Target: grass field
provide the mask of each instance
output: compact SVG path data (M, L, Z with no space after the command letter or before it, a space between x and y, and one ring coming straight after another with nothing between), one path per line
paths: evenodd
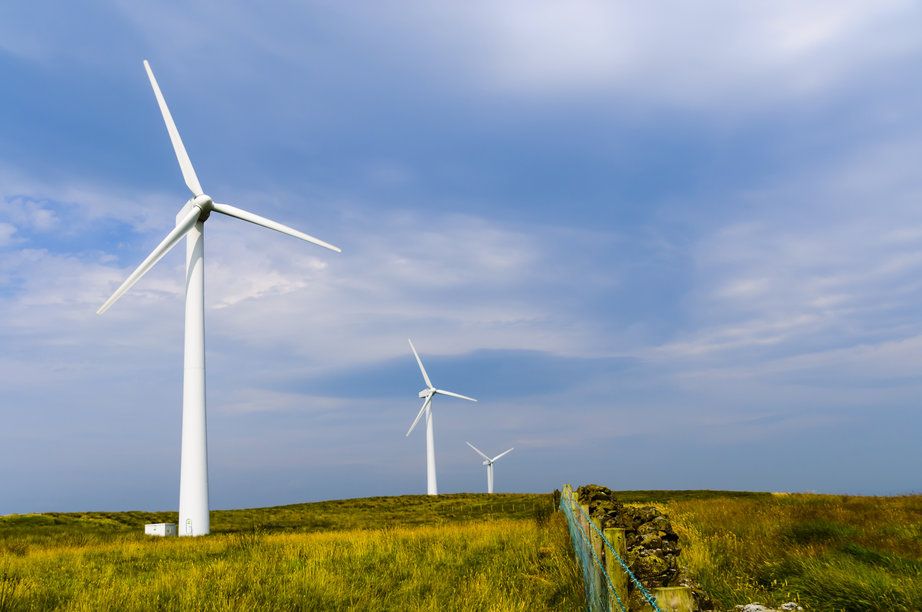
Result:
M0 610L210 609L329 610L339 609L502 610L580 609L583 605L582 589L561 516L553 513L551 495L448 495L358 499L251 510L215 511L212 516L214 535L204 538L148 538L141 533L144 522L176 521L176 513L97 513L24 515L0 518Z
M753 602L775 605L795 600L809 610L922 610L922 496L868 497L798 494L740 493L683 491L633 491L618 494L624 503L654 503L669 515L683 545L680 563L723 610L738 604Z
M582 588L561 514L552 512L551 495L508 494L421 496L357 499L248 510L212 512L213 536L197 539L143 537L144 522L176 521L176 513L59 513L0 517L0 610L99 609L253 609L576 610L584 608ZM794 599L810 610L922 610L922 496L884 498L701 491L620 491L624 503L655 504L668 514L682 541L681 566L709 593L719 610L754 601L775 605Z

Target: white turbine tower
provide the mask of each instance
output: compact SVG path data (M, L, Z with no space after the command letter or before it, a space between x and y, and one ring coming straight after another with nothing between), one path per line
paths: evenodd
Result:
M186 240L185 342L184 359L182 436L179 514L179 534L186 536L208 535L210 528L207 469L204 327L204 223L213 211L272 229L338 252L339 248L284 225L227 204L216 203L203 191L149 63L145 60L144 65L163 117L186 184L193 194L177 214L175 227L98 310L97 314L103 314L172 248L185 236Z
M492 458L489 457L469 442L465 442L469 446L484 459L483 463L487 468L487 481L488 493L491 494L494 492L494 481L493 464L502 457L515 449L511 448Z
M420 391L418 396L425 399L422 406L406 435L408 437L424 414L426 415L427 433L427 494L432 495L438 495L437 489L432 412L432 403L435 395L440 394L475 402L476 399L445 390L437 389L433 386L412 341L408 340L424 379L427 388Z

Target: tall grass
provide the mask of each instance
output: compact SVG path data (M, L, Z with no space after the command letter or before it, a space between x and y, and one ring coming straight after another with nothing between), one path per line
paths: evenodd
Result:
M562 517L552 513L551 495L427 495L346 500L260 509L213 512L213 535L202 539L148 538L140 534L144 522L176 521L175 513L69 513L0 517L0 611L57 609L98 610L202 609L387 610L575 610L584 608L582 588ZM922 610L922 496L887 498L696 491L630 491L618 493L623 502L653 504L668 514L682 541L681 568L711 596L718 610L753 601L774 605L794 599L810 610Z
M775 605L794 600L813 610L922 610L922 496L884 498L798 494L731 498L679 499L662 503L683 543L680 563L722 609L730 609L736 604L756 601Z
M222 531L206 538L146 538L135 528L96 529L129 523L139 517L86 515L82 521L75 515L25 519L0 521L0 610L106 610L194 609L199 610L365 610L504 610L579 609L584 605L581 584L561 517L540 510L549 504L524 506L525 498L505 498L511 518L497 517L504 496L484 501L484 495L450 500L410 500L417 513L405 512L394 499L354 500L313 508L274 509L215 513L214 522ZM300 528L291 512L317 518L324 515L333 528ZM33 523L31 539L22 540L24 521ZM456 519L446 518L444 511L453 500ZM476 521L469 517L485 510L489 512Z

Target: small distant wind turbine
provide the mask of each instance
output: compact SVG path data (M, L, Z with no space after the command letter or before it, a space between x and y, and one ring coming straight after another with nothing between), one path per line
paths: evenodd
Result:
M483 463L487 468L487 481L488 493L491 494L494 492L494 481L493 464L502 457L515 449L511 448L492 458L492 459L469 442L465 442L469 446L484 459Z
M432 412L431 408L434 396L438 394L450 396L474 402L476 399L445 390L437 389L433 386L412 341L408 340L424 379L426 387L418 393L418 398L424 398L423 405L406 434L407 438L425 413L426 417L427 431L427 494L432 495L438 495L437 489Z
M204 328L204 223L213 211L266 227L337 252L339 248L284 225L227 204L215 203L202 189L164 98L148 62L144 60L144 65L159 106L186 184L193 194L177 214L175 227L98 310L96 314L103 314L169 251L185 236L186 240L185 342L184 357L182 438L179 513L179 535L204 535L210 532L209 504L208 500Z

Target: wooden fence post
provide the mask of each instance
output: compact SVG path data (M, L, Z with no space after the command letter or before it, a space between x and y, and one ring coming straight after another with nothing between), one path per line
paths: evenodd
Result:
M662 612L693 612L696 610L694 598L691 589L686 586L677 586L673 587L658 587L652 589L652 594L656 600L658 606ZM652 610L651 606L647 605L644 610Z
M590 525L589 510L588 504L581 504L577 502L578 507L575 511L581 528L589 545L596 554L598 559L598 541L593 529ZM587 556L587 560L590 566L590 589L592 593L600 594L608 588L606 587L599 589L604 579L601 575L601 568L596 565L592 558L591 551ZM589 601L590 609L593 609L593 603Z
M606 547L605 556L605 566L617 594L626 611L628 608L628 577L624 569L615 556ZM617 554L627 563L627 550L625 534L626 528L605 528L604 533L605 538ZM615 598L611 596L608 609L613 612L620 612L622 609Z
M596 581L597 592L599 593L603 609L607 609L610 597L609 592L608 583L603 574L606 572L603 559L603 551L604 547L603 538L601 534L601 524L599 519L590 517L588 528L591 546L599 563L594 574ZM588 505L586 511L588 516Z

